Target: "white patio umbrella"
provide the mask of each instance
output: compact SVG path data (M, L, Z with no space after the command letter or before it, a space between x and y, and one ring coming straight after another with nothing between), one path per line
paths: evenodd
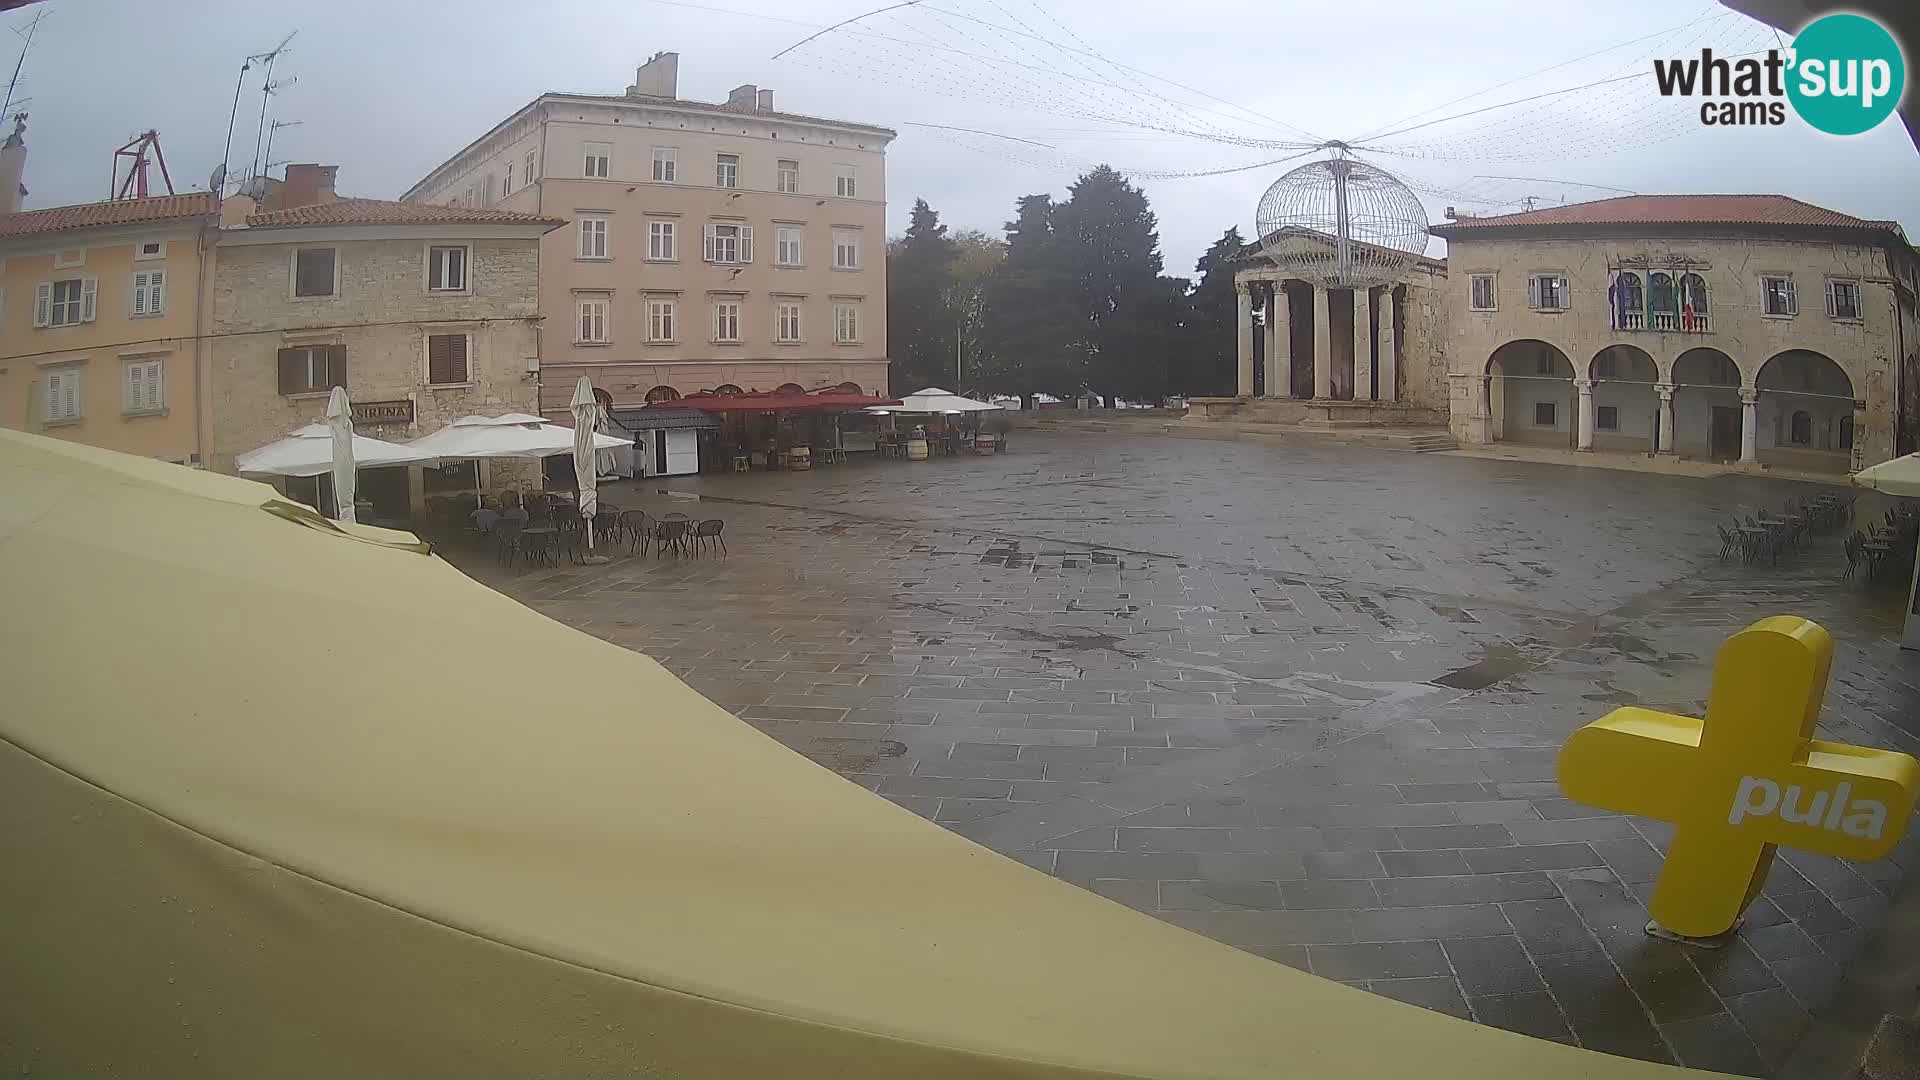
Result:
M869 406L866 411L872 413L949 414L1000 410L1001 406L968 398L941 388L928 387L903 397L899 406Z
M351 408L344 386L334 386L331 391L326 411L327 424L330 430L331 470L336 508L336 520L353 524L356 515L355 502L357 473L353 448L354 433L352 429Z
M497 417L468 415L407 444L411 449L431 457L444 459L545 458L574 452L575 429L547 422L540 417L524 413L510 413ZM628 445L628 441L595 433L594 448L609 450Z
M586 533L587 558L592 558L594 543L593 523L597 510L597 483L598 465L595 439L605 438L597 432L600 411L589 377L584 374L578 378L570 406L574 420L572 450L576 481L578 511L585 523Z
M1851 477L1854 485L1900 497L1920 497L1920 452L1895 458L1863 469ZM1916 551L1914 576L1910 584L1901 644L1905 649L1920 650L1920 551Z
M332 428L327 424L316 423L299 428L286 437L239 455L236 470L244 475L313 476L331 472L333 465ZM428 462L433 460L409 446L354 434L352 438L352 458L358 468L365 468Z

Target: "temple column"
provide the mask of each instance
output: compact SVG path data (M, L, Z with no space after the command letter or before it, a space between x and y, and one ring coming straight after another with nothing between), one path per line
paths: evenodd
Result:
M1389 285L1381 294L1381 303L1378 309L1376 332L1378 336L1377 380L1378 386L1377 399L1383 401L1397 401L1397 359L1399 347L1398 330L1396 323L1396 300L1393 286Z
M1354 401L1374 400L1372 347L1374 338L1370 289L1355 287L1352 291L1353 305L1353 333L1352 338L1354 382Z
M1330 342L1329 294L1326 286L1315 284L1313 290L1313 308L1314 330L1313 354L1314 398L1320 400L1330 399L1332 395L1332 376Z
M1252 317L1252 299L1250 286L1238 286L1236 290L1238 328L1237 339L1237 396L1247 397L1253 395L1253 355L1254 347Z
M1270 283L1266 314L1266 397L1283 398L1290 396L1289 370L1290 366L1290 307L1282 282L1276 280Z

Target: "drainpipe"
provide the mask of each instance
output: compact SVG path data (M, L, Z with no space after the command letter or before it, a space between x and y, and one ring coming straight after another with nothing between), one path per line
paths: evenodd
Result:
M211 344L207 337L207 310L211 302L212 273L220 198L216 192L215 201L216 227L203 226L198 232L198 278L195 292L193 374L195 447L201 469L211 471Z

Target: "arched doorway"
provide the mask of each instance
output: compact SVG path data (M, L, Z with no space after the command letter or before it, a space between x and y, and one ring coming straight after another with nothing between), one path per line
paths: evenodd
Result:
M1566 448L1574 447L1577 423L1574 367L1565 352L1545 341L1526 339L1504 343L1489 356L1486 373L1491 440Z
M1687 350L1676 359L1671 379L1674 434L1673 451L1682 456L1707 460L1732 461L1741 458L1744 428L1741 371L1724 351L1704 347Z
M1754 380L1758 394L1755 430L1756 458L1763 463L1813 471L1846 472L1850 469L1855 431L1855 395L1852 382L1843 369L1827 355L1807 350L1787 350L1768 359Z
M838 394L845 394L859 396L864 393L860 385L854 382L847 381L839 384L833 388L832 392Z
M805 392L804 388L797 384L793 383L785 383L775 388L774 393L780 395L803 395Z
M665 385L657 385L649 390L645 395L644 399L647 404L652 404L680 399L681 395L675 388Z
M1590 361L1587 374L1592 383L1591 391L1594 411L1592 449L1639 452L1660 450L1659 400L1655 387L1659 380L1657 364L1649 354L1636 346L1617 344L1602 348Z

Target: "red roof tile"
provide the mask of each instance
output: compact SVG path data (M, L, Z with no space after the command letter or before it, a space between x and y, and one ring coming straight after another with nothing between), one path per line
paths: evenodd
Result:
M1673 194L1624 196L1518 213L1457 219L1432 226L1432 232L1443 237L1470 230L1489 228L1527 229L1562 226L1668 225L1713 225L1823 227L1898 231L1894 222L1862 219L1777 194Z
M333 202L253 214L245 218L248 227L283 227L361 225L544 225L555 227L563 225L564 221L527 213L481 208L343 197Z
M118 200L26 211L0 216L0 237L17 237L86 228L186 219L213 215L215 208L211 193L200 193Z

